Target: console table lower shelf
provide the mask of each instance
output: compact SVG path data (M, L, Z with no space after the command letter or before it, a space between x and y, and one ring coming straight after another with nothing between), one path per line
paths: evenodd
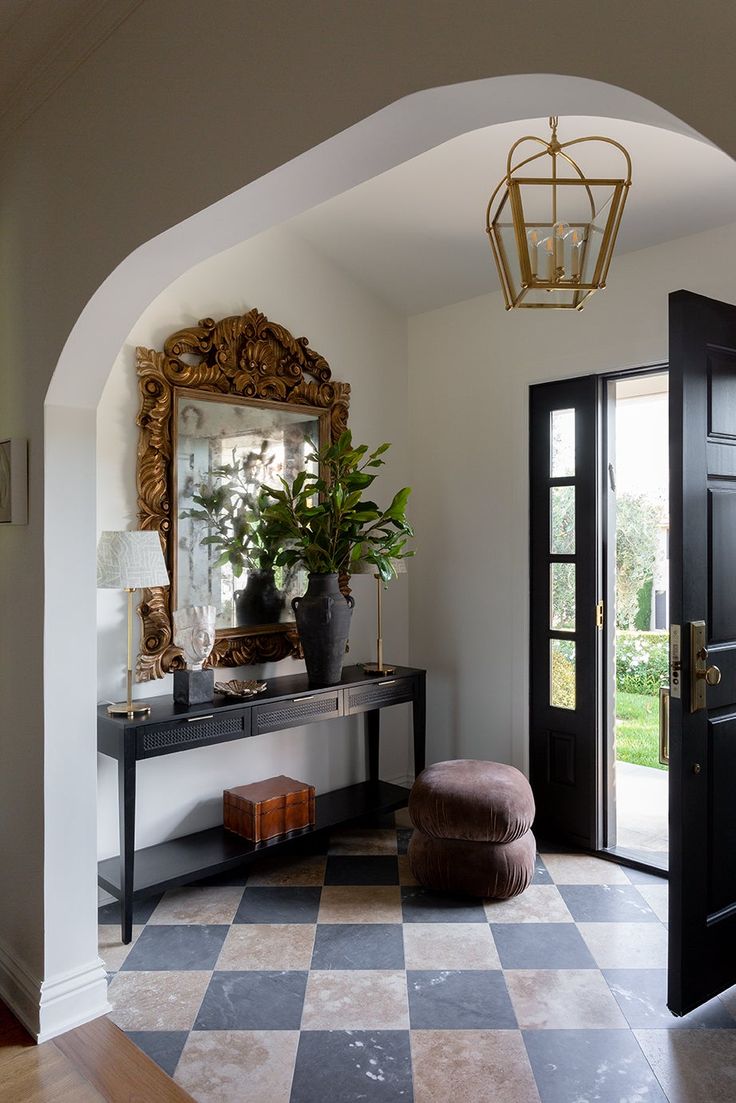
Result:
M371 814L385 814L405 806L410 792L408 788L381 781L368 781L323 794L316 798L316 826L255 844L220 826L197 832L136 851L134 857L133 899L149 895L233 868L264 852L283 847L296 839L316 834ZM98 863L98 884L117 899L122 899L120 857L116 856Z

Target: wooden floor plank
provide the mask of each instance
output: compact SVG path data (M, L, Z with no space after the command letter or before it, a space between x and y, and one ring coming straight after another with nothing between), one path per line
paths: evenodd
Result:
M0 1080L2 1077L5 1066L12 1060L22 1054L27 1050L36 1048L35 1040L31 1036L1 1001L0 1004Z
M175 1083L114 1024L107 1018L99 1018L55 1039L54 1044L101 1094L108 1103L182 1103L194 1103L192 1097Z
M105 1103L104 1096L94 1088L85 1077L76 1070L66 1056L52 1042L26 1048L3 1067L0 1082L0 1103Z

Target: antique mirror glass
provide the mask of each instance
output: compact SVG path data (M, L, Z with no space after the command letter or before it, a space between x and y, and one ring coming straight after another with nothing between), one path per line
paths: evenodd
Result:
M218 610L217 629L259 628L276 623L293 622L291 599L304 593L307 580L302 570L275 567L273 579L266 577L260 559L265 550L253 545L252 527L257 518L257 500L262 484L279 487L279 477L291 482L301 470L315 470L309 455L325 438L324 416L320 411L263 402L208 396L177 389L175 405L175 479L176 543L172 601L174 607L213 604ZM230 560L222 561L235 528L243 529L241 574ZM219 489L222 503L218 512L205 508Z
M137 421L140 430L137 467L139 528L159 533L172 585L143 590L139 613L142 627L137 676L143 682L184 666L181 651L173 642L172 611L192 605L215 605L218 611L215 643L206 665L230 667L277 661L300 653L290 599L306 590L306 578L297 571L272 570L257 495L261 484L278 485L279 475L289 481L306 466L312 449L336 441L347 426L350 385L334 380L326 360L306 341L255 309L217 321L210 318L171 334L160 351L139 347L136 352L141 403ZM234 547L231 534L240 525Z

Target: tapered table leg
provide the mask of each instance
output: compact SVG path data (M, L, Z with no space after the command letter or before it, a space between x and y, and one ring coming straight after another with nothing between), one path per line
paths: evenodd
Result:
M124 739L123 750L118 762L119 835L120 841L121 932L122 942L127 945L132 941L132 923L134 879L135 821L136 787L136 769L133 740Z
M367 743L368 765L368 774L370 782L377 782L379 778L379 756L380 734L380 711L376 709L365 712L365 727Z
M416 690L412 708L413 714L413 730L414 764L415 778L425 768L426 740L426 675L424 671L416 673Z

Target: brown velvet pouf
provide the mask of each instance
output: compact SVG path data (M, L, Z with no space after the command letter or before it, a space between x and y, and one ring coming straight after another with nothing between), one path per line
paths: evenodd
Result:
M454 760L430 765L415 781L409 803L410 818L416 829L410 842L408 854L411 871L420 884L435 889L466 893L479 897L503 899L517 895L527 888L534 876L536 844L530 828L534 818L534 800L528 781L517 769L503 764L471 760Z

